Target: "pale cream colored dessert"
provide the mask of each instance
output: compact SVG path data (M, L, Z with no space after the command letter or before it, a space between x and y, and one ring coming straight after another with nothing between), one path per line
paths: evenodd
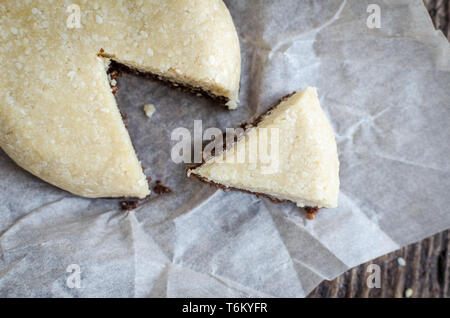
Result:
M235 108L238 101L240 70L240 52L238 38L229 11L221 0L152 0L128 1L122 0L74 1L27 0L27 1L0 1L0 66L2 73L0 84L0 146L17 164L45 181L78 195L88 197L145 197L150 193L147 182L116 104L106 72L111 59L143 72L149 72L168 80L200 89L227 100L229 108Z
M268 112L256 126L248 131L245 136L224 152L208 160L197 168L188 170L188 176L198 177L203 181L215 184L223 187L247 191L257 194L263 194L275 199L292 201L301 207L333 208L337 206L339 187L339 162L334 134L329 122L321 108L315 88L309 88L287 98L272 110ZM265 149L266 157L260 154L260 149ZM257 154L256 158L251 156ZM265 140L264 135L268 136Z
M146 104L143 106L143 110L145 114L148 118L151 118L154 114L156 111L156 109L154 105L152 104Z

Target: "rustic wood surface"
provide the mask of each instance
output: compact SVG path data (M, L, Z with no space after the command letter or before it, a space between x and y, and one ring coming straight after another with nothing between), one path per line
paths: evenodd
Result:
M450 256L449 252L450 242L450 231L445 231L416 244L405 247L398 251L381 257L351 270L332 281L326 281L319 285L308 297L315 298L319 297L374 298L394 297L399 298L410 296L424 298L429 297L450 298ZM441 29L450 41L450 0L424 0L436 28ZM381 288L369 288L366 283L371 273L367 271L370 264L378 264L381 269ZM402 264L402 258L405 262L403 267L399 263L399 257Z

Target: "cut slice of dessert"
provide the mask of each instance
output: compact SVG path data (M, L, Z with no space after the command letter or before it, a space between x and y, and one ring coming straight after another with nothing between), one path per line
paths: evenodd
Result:
M193 177L225 189L239 190L269 197L273 199L282 201L286 200L295 202L299 207L309 207L312 214L319 208L332 208L337 206L339 187L339 162L334 134L329 122L321 108L315 88L309 88L305 90L286 97L274 108L258 119L255 126L249 128L246 133L223 152L214 156L195 168L188 169L188 176Z

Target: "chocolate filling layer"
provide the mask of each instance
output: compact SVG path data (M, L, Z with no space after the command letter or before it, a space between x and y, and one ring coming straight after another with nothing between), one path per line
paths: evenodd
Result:
M122 72L134 74L144 78L150 79L157 80L164 84L190 93L200 97L201 96L209 98L220 104L222 106L227 107L226 105L229 101L228 97L220 96L216 95L210 91L204 90L202 88L176 82L165 77L148 72L144 72L140 70L130 67L112 60L111 61L108 71L110 75L114 74L116 79Z

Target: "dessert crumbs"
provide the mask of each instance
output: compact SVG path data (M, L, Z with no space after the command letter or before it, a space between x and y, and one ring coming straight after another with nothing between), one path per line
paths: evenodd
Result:
M124 200L119 202L121 210L124 211L130 211L136 209L138 206L139 200Z
M159 195L164 194L166 194L172 192L171 189L165 186L164 186L162 182L158 180L156 183L155 187L153 189L154 192Z
M97 55L98 57L102 57L102 54L105 52L103 48L102 47Z
M112 80L117 80L117 79L119 76L119 72L116 70L114 70L110 72L109 75Z
M307 214L306 216L308 220L313 220L319 211L319 208L317 207L306 207L305 209Z
M148 118L151 118L154 114L156 111L156 106L155 108L154 104L146 104L143 106L143 110L145 114Z

